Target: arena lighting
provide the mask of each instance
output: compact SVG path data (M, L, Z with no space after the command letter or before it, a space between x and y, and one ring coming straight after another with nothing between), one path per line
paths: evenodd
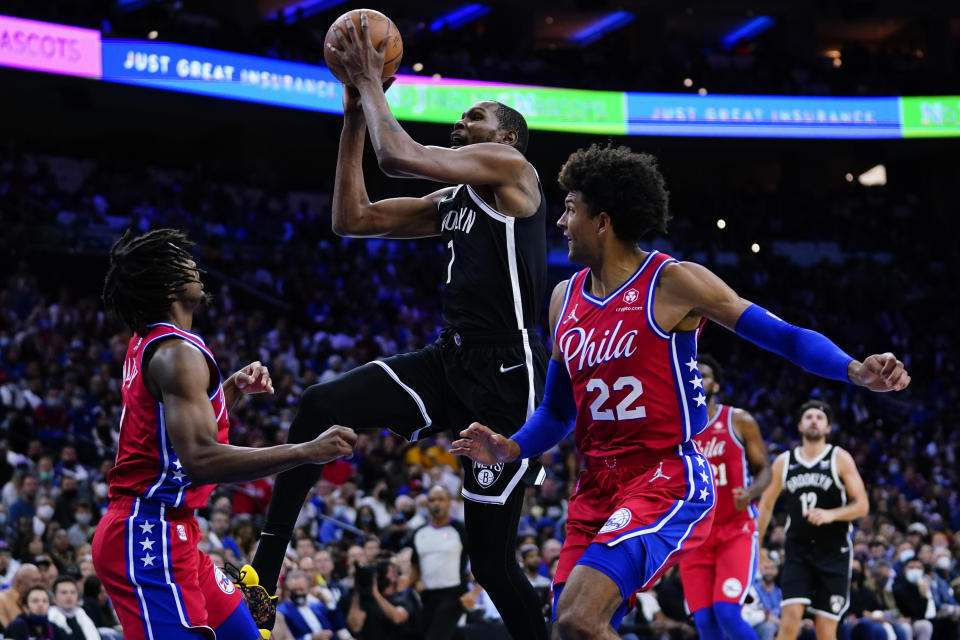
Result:
M157 39L159 35L158 31L154 30L152 30L147 34L148 39L152 40L156 40Z
M883 186L887 184L887 174L885 166L883 164L879 164L859 175L857 179L860 184L864 186Z
M433 20L429 27L430 31L440 31L446 29L454 30L487 14L491 11L490 7L486 5L478 3L472 3L460 7L449 12Z
M283 8L283 12L284 18L289 21L295 20L300 16L306 18L343 3L346 0L301 0ZM298 11L303 11L299 15Z
M722 230L726 228L727 224L725 220L721 218L717 220L716 224L717 228Z
M608 33L621 28L632 22L635 18L635 14L624 11L615 11L600 18L571 35L569 39L571 43L581 47L591 44Z
M758 243L753 243L750 248L752 253L757 253L760 251L760 247Z
M749 20L743 24L722 37L722 45L725 50L731 50L740 40L748 40L767 30L776 23L770 16L759 16Z

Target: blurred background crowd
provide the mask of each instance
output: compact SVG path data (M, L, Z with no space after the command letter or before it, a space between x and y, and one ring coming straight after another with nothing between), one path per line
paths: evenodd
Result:
M270 367L276 394L247 398L232 414L231 442L253 447L283 442L302 390L368 361L430 344L440 331L441 246L435 241L346 240L331 234L330 200L339 118L0 69L0 81L17 87L14 116L0 120L0 583L0 621L9 637L117 638L122 633L90 563L90 539L106 507L106 475L113 461L119 420L121 367L129 335L98 299L108 248L126 228L182 227L192 237L210 300L193 327L206 339L225 375L256 359ZM772 456L797 443L797 407L810 396L826 399L838 410L831 441L851 451L869 490L872 512L856 524L853 599L841 631L853 637L957 638L960 631L960 477L956 431L960 394L955 363L960 250L953 222L960 167L948 141L767 141L629 138L614 141L657 154L671 191L672 229L649 245L713 269L740 293L795 323L820 330L855 355L894 350L914 377L908 392L882 397L817 379L709 324L700 347L718 358L726 375L720 401L746 409L757 419ZM876 95L954 90L958 20L937 2L922 10L881 2L820 3L808 16L787 2L760 7L778 19L767 33L725 50L715 35L750 12L695 1L663 11L654 6L624 29L586 48L552 47L546 20L615 6L591 2L495 4L489 16L465 29L431 31L423 16L451 3L382 6L400 26L406 43L405 66L420 61L425 74L579 87L661 91L761 92ZM450 433L410 445L384 428L361 435L354 458L330 464L303 507L285 568L277 638L337 638L506 637L494 608L462 562L460 461L448 453ZM129 3L88 0L70 2L4 2L5 13L104 29L105 35L139 37L156 29L161 39L317 63L326 26L349 5L281 18L252 1L226 11L189 0ZM564 535L567 502L581 465L571 441L544 455L547 482L528 492L516 553L550 615L550 578ZM251 559L273 485L267 480L219 487L200 516L204 549L218 564L240 566ZM627 639L694 638L677 574L671 572L638 602L619 630ZM775 634L779 612L778 568L784 539L783 514L777 514L745 616L765 639ZM529 155L543 179L551 213L559 217L563 198L553 179L568 153L596 138L534 131ZM384 180L371 162L366 175L372 198L428 193L433 185ZM549 226L551 285L572 273L560 233ZM444 127L405 124L418 141L443 144ZM887 183L863 187L854 177L882 162Z

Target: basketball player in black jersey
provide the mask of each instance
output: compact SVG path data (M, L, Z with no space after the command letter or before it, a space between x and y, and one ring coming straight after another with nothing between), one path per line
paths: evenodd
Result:
M480 102L468 108L454 125L450 148L422 146L405 133L389 110L380 78L383 56L370 45L363 16L359 34L349 20L338 27L340 57L350 78L344 92L344 115L333 201L333 229L340 235L356 237L414 238L438 236L446 249L442 268L444 329L435 345L368 364L304 392L288 438L293 442L307 441L334 423L357 429L389 429L413 441L445 429L461 430L478 418L509 436L530 416L542 396L547 354L531 332L538 322L546 285L545 199L535 168L523 157L529 135L523 116L498 102ZM547 635L537 596L515 559L515 543L525 484L539 484L545 474L536 459L486 466L465 459L465 521L472 572L491 597L514 639L545 640ZM253 566L265 588L274 589L294 523L307 493L321 475L320 464L278 476ZM426 179L450 185L423 197L399 198L370 202L364 183L361 155L368 130L381 168L389 176Z
M839 621L849 606L850 582L852 561L851 522L867 514L869 506L865 487L852 456L847 451L826 442L833 416L830 406L818 400L810 400L801 406L799 428L802 439L802 446L778 455L772 467L772 481L761 497L758 521L759 536L762 541L775 504L781 493L786 492L788 514L784 563L781 571L782 611L778 640L796 639L805 607L814 614L817 640L836 640Z

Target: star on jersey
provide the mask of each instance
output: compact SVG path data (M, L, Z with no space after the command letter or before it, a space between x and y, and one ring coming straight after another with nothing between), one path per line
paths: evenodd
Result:
M181 472L182 471L177 470L172 476L174 480L178 482L182 482L186 475Z
M182 464L178 458L177 460L175 460L173 464L177 470L182 470Z
M706 396L701 393L701 394L693 399L697 402L697 406L706 406Z
M141 558L144 567L153 566L153 562L157 557L148 553L147 555Z
M698 389L703 389L702 382L702 378L698 377L695 377L694 379L690 381L694 388L695 389L700 388Z
M702 500L706 500L706 499L709 494L709 492L707 488L703 488L700 493L700 499Z
M155 523L146 522L140 525L142 535L145 535L149 533L152 534L152 529Z
M701 471L700 474L701 477L704 482L708 481L708 476L706 472L705 471Z
M692 372L697 369L697 362L691 355L691 359L689 362L685 363L688 368L689 368L689 372Z
M146 539L142 541L139 542L142 546L142 550L148 550L152 551L152 547L155 541L154 541L150 539Z
M703 458L698 456L698 457L694 458L701 469L704 465L704 460Z

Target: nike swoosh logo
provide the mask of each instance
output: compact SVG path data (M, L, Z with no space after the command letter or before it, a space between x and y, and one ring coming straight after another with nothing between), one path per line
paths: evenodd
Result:
M522 363L520 364L519 364L508 367L505 368L503 364L501 364L499 369L500 373L505 373L523 366L525 365Z

